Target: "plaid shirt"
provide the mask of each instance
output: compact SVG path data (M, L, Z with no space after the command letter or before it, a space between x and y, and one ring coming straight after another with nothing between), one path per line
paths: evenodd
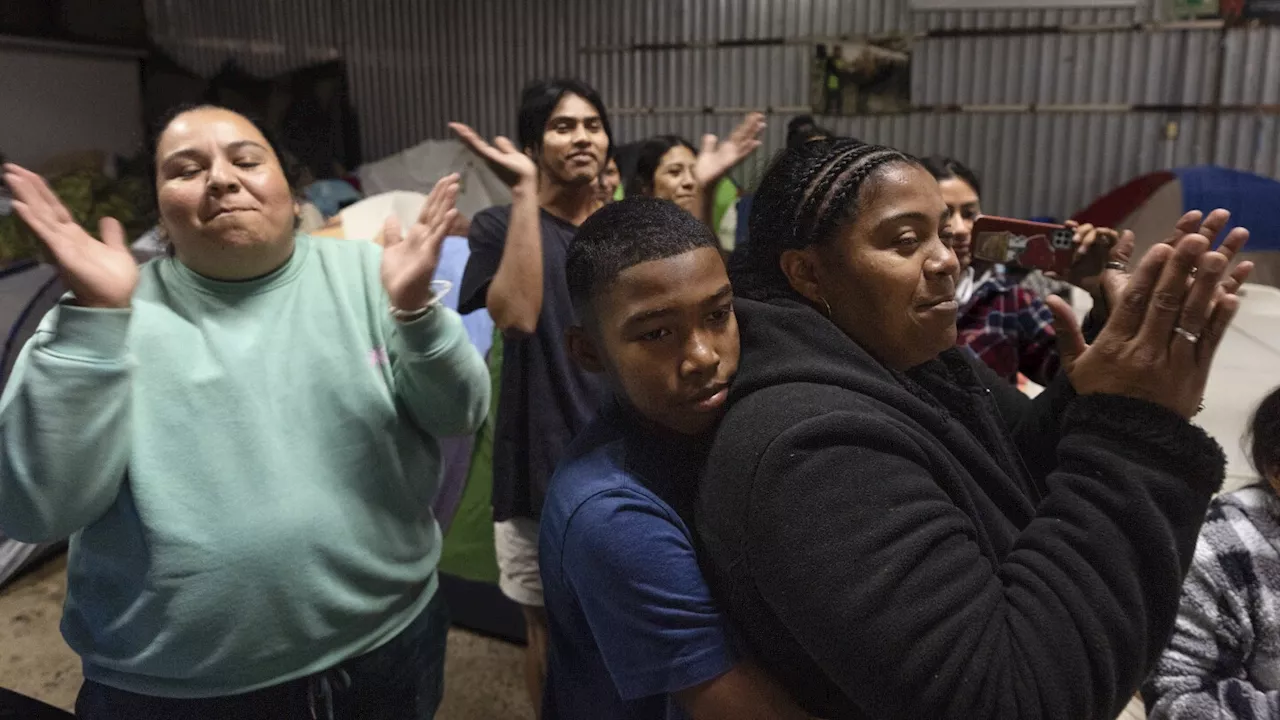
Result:
M1280 497L1267 485L1256 485L1217 497L1210 506L1183 589L1179 614L1172 638L1143 690L1151 719L1220 718L1227 720L1259 720L1280 718Z
M993 370L1013 383L1019 372L1040 385L1047 385L1057 373L1060 363L1057 351L1052 311L1037 295L1023 287L1000 266L996 266L989 278L975 289L972 295L959 311L957 344L968 348Z

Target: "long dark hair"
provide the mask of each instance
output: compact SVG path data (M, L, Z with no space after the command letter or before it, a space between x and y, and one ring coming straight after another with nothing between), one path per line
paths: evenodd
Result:
M955 158L945 156L935 155L922 160L923 166L938 180L945 180L955 178L962 180L970 185L976 195L981 199L981 185L977 175L973 170Z
M655 175L665 154L675 147L686 147L696 156L697 152L691 143L677 135L660 135L648 139L642 142L636 153L634 172L625 178L625 192L626 196L652 195L655 184Z
M753 201L749 223L749 239L744 252L734 254L730 269L736 295L757 300L787 298L809 302L792 288L780 265L784 250L829 244L838 236L839 230L855 221L860 193L868 178L881 168L895 163L920 164L916 158L894 149L849 139L812 140L779 153L764 176Z
M1273 475L1280 474L1280 387L1277 387L1260 403L1251 420L1246 436L1251 446L1251 459L1256 471L1269 481Z

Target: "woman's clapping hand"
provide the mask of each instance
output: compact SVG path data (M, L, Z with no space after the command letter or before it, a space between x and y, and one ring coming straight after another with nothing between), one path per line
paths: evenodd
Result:
M1092 345L1086 345L1069 305L1059 297L1048 300L1055 314L1063 365L1076 391L1082 394L1106 393L1131 397L1159 404L1188 419L1198 412L1213 357L1240 303L1233 291L1247 278L1248 269L1227 275L1230 259L1247 238L1247 232L1235 234L1228 247L1213 251L1208 237L1199 232L1183 232L1188 226L1189 215L1180 222L1178 236L1151 248L1130 276L1119 271L1104 278L1113 308L1104 328ZM1131 237L1122 238L1119 249L1132 245Z
M13 207L21 218L43 242L58 265L63 281L72 292L78 305L99 308L129 308L139 276L137 262L128 249L122 224L112 218L103 218L99 228L102 241L98 241L76 222L42 177L16 165L5 164L3 177L14 196Z

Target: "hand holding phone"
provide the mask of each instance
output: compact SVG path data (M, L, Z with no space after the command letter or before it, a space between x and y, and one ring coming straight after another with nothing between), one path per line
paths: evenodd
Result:
M1101 273L1111 247L1110 236L1100 237L1083 256L1077 254L1074 228L1064 225L1041 223L1017 219L986 215L980 215L975 219L973 229L974 257L986 261L1030 270L1037 269L1064 279L1094 277Z

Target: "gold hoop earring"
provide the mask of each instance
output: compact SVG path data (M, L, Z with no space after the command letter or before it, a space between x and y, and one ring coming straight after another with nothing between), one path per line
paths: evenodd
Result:
M823 302L828 319L832 319L832 312L831 307L829 303L825 298L820 296L820 300Z

